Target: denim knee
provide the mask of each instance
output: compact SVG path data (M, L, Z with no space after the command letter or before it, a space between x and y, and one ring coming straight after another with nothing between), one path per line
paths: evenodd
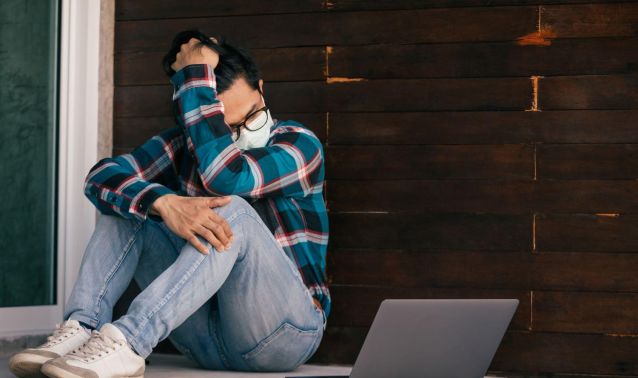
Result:
M228 220L237 215L241 213L247 213L255 215L259 217L256 211L248 201L244 198L237 195L233 194L229 196L232 200L225 205L219 207L215 207L214 210L216 213Z

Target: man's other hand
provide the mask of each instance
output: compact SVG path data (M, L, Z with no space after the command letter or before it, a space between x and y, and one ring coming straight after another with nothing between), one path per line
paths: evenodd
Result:
M180 46L180 52L177 53L175 62L170 67L176 72L187 65L196 64L210 64L215 68L219 61L219 56L217 52L201 43L197 38L190 38L189 42L185 43ZM212 38L210 39L216 43L216 39Z
M204 254L209 254L208 250L195 235L200 235L210 243L219 253L228 248L233 239L232 230L225 219L213 211L210 207L218 207L228 204L231 200L231 196L217 197L197 197L181 196L173 194L165 194L154 201L150 210L160 215L167 227L177 235L188 241L199 251Z

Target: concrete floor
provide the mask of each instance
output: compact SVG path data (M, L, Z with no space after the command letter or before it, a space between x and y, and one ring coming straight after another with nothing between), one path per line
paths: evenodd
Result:
M152 354L149 358L149 363L146 367L145 378L172 378L176 377L185 378L236 378L265 377L279 378L301 376L329 376L348 375L351 370L352 366L336 365L319 365L307 364L292 372L282 373L254 373L204 370L199 368L185 357L180 355L158 354ZM0 378L4 378L15 377L8 371L7 364L8 358L0 358ZM485 378L497 378L488 376Z
M202 378L206 377L225 378L246 378L258 376L261 377L284 377L301 376L324 375L348 375L351 370L351 366L324 365L303 365L293 372L281 373L251 373L245 372L211 371L197 368L194 363L182 356L176 355L161 355L157 354L149 356L149 363L146 368L145 377L154 378L171 378L175 377L186 378Z
M196 365L183 356L178 355L158 354L152 354L149 358L149 363L146 367L145 378L172 378L176 377L185 378L248 378L257 376L262 377L276 377L278 378L300 376L325 375L349 375L352 366L322 365L303 365L298 369L293 372L283 373L253 373L241 372L215 371L199 369ZM7 364L8 358L0 358L0 378L5 378L14 377L8 370Z

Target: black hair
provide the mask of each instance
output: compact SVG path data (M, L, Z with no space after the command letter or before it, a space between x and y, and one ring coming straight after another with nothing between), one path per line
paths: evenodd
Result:
M188 42L191 38L195 38L199 40L201 44L214 50L219 54L219 62L214 71L216 78L217 92L221 93L228 89L234 82L238 78L242 77L246 80L250 87L260 91L259 87L260 71L254 59L249 51L241 47L232 45L222 36L216 36L217 44L197 29L189 29L178 33L174 38L169 52L165 55L162 61L162 65L166 74L170 77L176 72L170 66L175 62L177 54L180 50L181 45Z

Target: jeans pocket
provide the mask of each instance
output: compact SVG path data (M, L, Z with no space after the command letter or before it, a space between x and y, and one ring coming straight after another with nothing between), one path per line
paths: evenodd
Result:
M301 329L288 322L284 322L272 333L263 339L252 349L242 354L243 361L252 369L256 371L290 371L295 369L304 362L308 354L311 353L319 333L319 329L313 330L307 330Z

